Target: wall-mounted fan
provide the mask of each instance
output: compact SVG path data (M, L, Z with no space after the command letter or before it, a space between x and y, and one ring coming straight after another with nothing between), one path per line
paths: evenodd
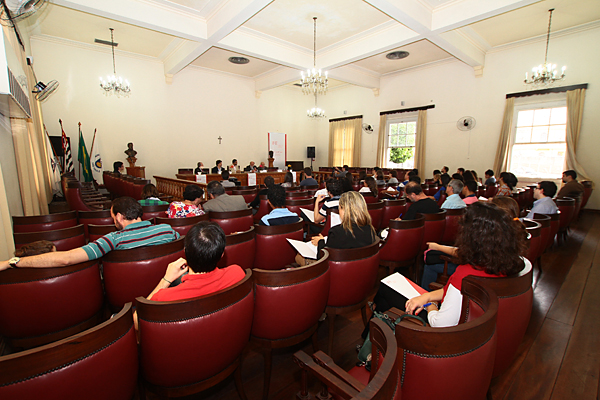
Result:
M457 128L462 131L469 131L473 129L476 125L476 122L475 118L468 116L460 118L457 122Z
M372 134L373 132L373 127L371 125L364 123L362 125L363 131L367 133L368 134Z
M2 0L2 13L0 18L4 21L16 22L26 18L35 13L44 6L47 0Z
M34 78L36 82L35 86L32 91L35 95L36 99L39 101L44 101L51 94L58 89L60 83L56 80L52 80L45 84L41 81L37 81L37 79L33 65L33 59L30 55L27 58L27 63L30 67L32 71Z

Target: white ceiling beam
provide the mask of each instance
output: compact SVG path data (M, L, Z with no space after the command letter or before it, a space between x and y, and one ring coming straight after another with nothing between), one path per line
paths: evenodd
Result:
M279 67L273 70L272 70L267 73L263 74L255 79L255 91L264 91L288 84L295 81L299 81L300 77L300 72L298 69L294 69L285 67Z
M457 31L451 31L438 35L432 35L429 40L455 57L474 68L483 66L485 62L485 52L479 48L466 38L466 36Z
M255 15L275 0L230 0L208 20L208 38L212 41L216 42L225 37L238 28Z
M367 3L378 9L382 12L404 25L408 28L422 35L428 34L431 30L432 22L432 13L421 1L417 0L363 0Z
M345 65L328 71L329 73L329 78L338 80L359 86L372 89L378 89L380 86L380 76L366 71L361 68L349 65Z
M165 73L165 75L175 75L205 52L210 49L211 46L208 42L200 43L193 41L178 39L173 40L178 44L162 59Z

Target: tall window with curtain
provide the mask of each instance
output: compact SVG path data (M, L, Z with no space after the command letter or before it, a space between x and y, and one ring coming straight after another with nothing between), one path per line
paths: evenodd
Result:
M353 117L334 119L330 120L329 162L329 166L338 166L347 165L359 168L360 164L361 138L362 128L362 116Z

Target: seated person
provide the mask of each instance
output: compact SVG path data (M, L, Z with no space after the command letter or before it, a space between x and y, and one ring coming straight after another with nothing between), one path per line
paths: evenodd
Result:
M367 176L367 172L364 170L360 170L359 172L358 179L360 184L362 184L366 178Z
M341 170L339 168L335 167L334 168L334 177L337 178L343 178L347 176L348 173L349 175L349 167L348 165L344 165Z
M515 175L509 172L502 172L499 179L500 186L495 196L511 196L518 182L518 180Z
M141 194L142 200L139 200L139 202L142 206L159 205L165 205L170 203L159 199L159 193L155 185L151 184L148 184L144 186Z
M350 191L342 194L339 200L339 212L341 224L335 226L329 230L327 240L321 235L314 236L311 240L312 244L318 246L319 251L325 247L341 249L347 249L363 247L370 245L376 240L376 235L366 203L362 195L354 191ZM298 253L295 260L300 266L307 265L307 260Z
M463 175L463 174L465 171L465 169L461 167L459 167L458 169L457 167L457 172L455 173L462 175Z
M376 184L379 185L384 185L386 184L385 179L383 172L381 169L376 172Z
M353 178L352 174L348 173L345 177L338 179L340 180L342 184L343 192L354 191L353 184Z
M125 168L123 164L123 162L117 161L113 163L113 171L114 173L118 173L120 175L124 173L125 172Z
M221 181L221 185L224 187L234 187L236 186L234 182L232 182L229 180L230 174L230 172L226 170L223 170L221 173L222 180Z
M202 162L198 162L197 164L197 168L196 169L195 167L194 174L202 174L203 163Z
M232 162L232 163L229 168L230 173L235 173L239 172L240 168L238 165L238 163L237 159L233 159Z
M433 184L435 184L439 186L442 185L441 176L441 171L436 169L436 170L433 171Z
M463 278L469 275L487 277L501 277L515 274L522 270L525 264L521 256L527 252L527 245L522 230L522 225L492 203L477 202L468 207L464 217L460 223L461 227L457 240L456 256L459 262L455 272L450 278L443 289L426 293L408 300L386 285L381 285L374 299L376 305L375 310L383 312L392 307L405 309L407 313L419 316L426 319L432 327L445 327L457 325L462 309L462 300L461 287ZM442 304L439 310L437 304L441 300Z
M484 185L487 186L492 186L496 184L496 179L494 176L494 171L490 169L489 168L486 172L485 170L485 181Z
M274 178L271 176L266 176L264 180L264 184L266 188L259 190L257 194L251 203L249 203L250 208L258 208L260 204L260 196L263 195L267 195L268 193L268 189L272 186L274 185Z
M53 252L57 251L56 247L53 242L46 240L41 240L26 244L22 246L14 252L15 257L26 257L31 256Z
M244 171L247 172L253 173L257 172L258 168L256 166L254 161L250 161L249 165L244 168Z
M577 181L577 173L573 170L568 170L563 172L562 177L562 181L564 185L557 194L556 199L561 199L567 197L576 199L581 198L584 192L584 188L582 184Z
M428 197L423 191L421 185L414 182L409 182L405 188L406 197L413 203L408 210L402 217L397 218L397 220L414 220L417 213L426 214L436 213L440 212L440 208L437 203L437 202Z
M363 187L360 188L359 193L365 193L365 195L370 195L376 198L378 197L378 191L376 182L374 178L369 176L370 177L366 177L363 183Z
M204 191L198 186L189 184L185 188L183 194L184 201L175 201L171 203L166 213L169 218L183 218L204 215L205 212L199 206L203 199Z
M267 192L268 202L273 209L270 213L262 217L259 224L270 226L281 225L294 223L300 221L300 218L297 214L290 211L285 207L286 195L285 188L277 185L272 185Z
M466 205L469 205L474 203L478 201L477 193L478 189L478 186L476 182L472 181L467 181L463 189L462 194L465 196L463 200Z
M459 209L467 207L465 203L460 197L464 185L462 181L456 179L452 179L449 183L446 190L448 196L440 208L445 209Z
M239 195L229 195L225 193L225 190L221 183L217 181L211 181L207 186L207 193L210 199L210 200L203 204L204 211L210 211L223 212L244 210L248 208L243 196Z
M261 162L259 166L258 165L258 170L261 171L266 171L267 169L267 167L264 162L265 161Z
M289 188L293 186L293 175L290 171L286 172L284 179L284 182L280 185L285 188Z
M558 208L552 199L552 197L556 194L557 188L556 184L551 181L540 181L534 191L534 198L536 199L531 210L528 214L526 218L533 219L535 213L544 214L555 214L558 212Z
M300 182L300 186L318 186L318 182L313 178L313 174L311 168L309 167L305 167L304 169L304 173L306 177L305 179Z
M447 185L450 181L452 178L447 174L442 174L440 178L442 183L442 185L438 190L432 197L435 201L439 201L442 194L443 193L445 193Z
M219 174L223 171L222 164L222 160L216 160L216 164L215 167L212 168L211 171L212 174Z
M397 178L397 171L393 170L390 173L391 177L388 181L387 184L390 185L395 185L399 184L399 182Z
M318 224L324 223L327 217L327 210L338 210L340 196L342 195L343 191L342 183L338 180L331 178L327 180L326 186L328 193L328 199L320 207L320 202L325 199L325 195L321 194L316 197L314 211L314 222Z
M82 247L66 251L56 251L24 258L16 257L10 260L0 262L0 271L10 268L32 267L37 268L43 268L67 266L99 258L112 250L130 249L139 247L156 245L170 242L179 238L179 234L166 224L152 225L150 221L142 221L143 210L141 205L133 198L124 196L114 200L111 207L111 215L118 231L109 233L101 238Z

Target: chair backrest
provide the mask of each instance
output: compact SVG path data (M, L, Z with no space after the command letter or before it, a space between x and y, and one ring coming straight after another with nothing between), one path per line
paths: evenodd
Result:
M17 233L36 232L63 229L77 225L77 211L70 211L66 212L46 215L32 216L12 216L13 224L13 232Z
M303 334L317 324L327 304L330 281L328 261L329 253L324 249L321 259L310 265L293 269L276 271L260 269L253 270L255 298L254 311L254 319L252 327L252 335L258 338L269 340L284 339Z
M286 199L306 199L310 198L310 194L306 191L286 191Z
M493 377L499 376L511 365L528 327L533 305L533 291L532 287L533 273L532 263L525 259L525 265L522 271L512 276L500 278L491 278L470 276L468 279L484 284L497 294L499 304L496 324L497 348L494 366Z
M40 232L18 233L14 233L15 246L17 249L29 243L41 240L47 240L53 242L58 251L65 251L77 248L86 245L84 226L82 224L67 228Z
M373 196L371 192L362 192L360 193L364 198L366 203L369 204L379 202L379 200L378 196Z
M100 225L114 225L114 221L111 216L110 209L94 211L78 211L78 222L84 225L85 235L89 241L89 233L88 226L89 224Z
M380 229L384 229L388 227L391 219L398 218L400 215L405 213L406 207L406 199L390 199L388 200L383 200L384 207Z
M465 214L466 208L460 209L450 209L446 210L446 223L443 236L442 237L441 242L445 244L451 244L453 245L456 239L458 232L459 223Z
M378 231L380 228L383 216L384 209L384 205L383 201L379 201L367 204L367 208L372 220L372 224L374 228Z
M441 208L441 206L445 201L448 196L446 191L445 191L441 193L438 202L438 204Z
M251 187L245 187L243 190L242 187L237 187L232 190L232 195L239 195L243 196L246 203L249 203L253 201L257 193L257 188L255 187L249 188Z
M93 207L84 200L81 194L81 190L79 182L67 182L65 186L64 192L65 198L70 209L80 211L92 211L102 209L102 206Z
M28 400L41 399L55 400L66 399L85 399L96 400L111 399L118 400L132 399L136 391L138 372L138 356L136 339L130 303L115 316L99 325L70 337L35 349L0 357L0 398Z
M301 212L300 209L304 209L313 210L314 208L314 199L310 198L306 198L296 199L286 198L285 204L287 209L292 212L297 214L297 215L301 216Z
M226 212L217 212L213 211L209 212L209 220L215 222L221 226L227 236L228 235L237 232L241 232L246 231L252 227L254 221L251 209L247 209L243 210Z
M420 250L424 232L425 224L425 219L422 214L418 214L414 220L390 220L388 235L383 245L380 250L379 254L382 261L402 262L412 260L416 257Z
M555 202L560 212L559 227L559 231L566 229L570 224L574 216L576 200L572 198L565 197L561 199L555 199Z
M589 181L582 181L581 183L584 187L584 192L582 198L581 208L584 209L593 191L593 182Z
M496 347L495 323L498 310L498 299L493 291L476 282L471 281L467 278L462 281L463 307L461 321L474 310L479 317L453 327L425 327L409 322L402 322L396 326L395 334L398 345L398 367L402 372L402 400L443 398L449 400L484 399L492 377ZM431 373L436 377L435 384L431 384Z
M104 283L107 300L113 309L118 309L128 302L132 302L136 297L141 296L147 297L156 286L163 276L169 263L174 261L181 257L185 257L184 252L184 237L171 242L153 246L148 246L124 250L113 250L102 257Z
M287 240L288 238L302 241L304 232L303 227L303 220L295 223L275 226L255 226L255 242L256 248L254 262L254 268L270 270L278 270L294 262L296 251L292 245Z
M549 216L541 214L534 214L533 220L541 225L541 242L539 252L539 256L548 248L551 239L550 235L551 231L551 220Z
M236 368L238 360L249 340L253 317L254 297L250 270L246 270L246 277L233 286L211 294L186 300L166 302L154 302L141 297L136 298L139 325L141 373L144 380L152 390L157 389L178 396L187 395L211 386L223 379ZM215 375L221 375L220 380L216 380ZM164 345L169 342L169 346Z
M165 204L163 205L154 205L142 206L143 212L142 220L150 220L157 217L166 217L166 212L169 208L169 204Z
M132 191L132 197L136 200L140 200L142 199L142 195L143 189L146 185L151 183L151 181L149 180L144 179L140 178L136 178L133 180Z
M87 329L97 322L104 301L98 259L66 267L56 268L30 268L10 269L0 273L0 334L10 340L15 347L27 348L52 342Z
M182 236L185 236L192 226L196 224L201 221L208 221L209 219L208 214L204 214L198 216L182 218L169 218L155 217L155 225L162 224L167 224L169 225Z
M427 242L433 242L440 243L443 237L445 229L446 223L446 210L443 210L437 213L427 214L423 214L425 220L425 224L423 238L421 248L422 252L428 248Z
M542 236L541 238L542 229L541 224L533 220L523 219L523 224L525 225L527 233L530 235L528 240L529 246L526 257L530 261L534 263L536 259L540 256L543 250L542 243Z
M267 195L259 195L260 201L259 207L257 212L253 217L255 221L256 221L260 220L263 216L268 214L272 209L268 202Z
M368 246L354 249L341 249L327 248L330 254L329 260L330 276L331 274L329 296L327 306L342 307L357 304L364 300L368 294L372 291L376 282L379 263L379 240Z
M216 267L221 268L234 264L240 265L243 269L252 268L254 263L256 246L255 237L255 232L254 227L251 227L248 231L227 235L226 238L226 245L223 256Z
M109 225L101 225L89 224L87 228L88 228L88 235L89 242L95 241L109 233L117 231L115 224Z
M560 219L560 210L555 214L543 214L535 213L534 216L534 221L537 216L543 215L546 216L550 218L550 236L547 243L547 246L544 248L547 249L553 245L554 241L554 239L559 229Z

